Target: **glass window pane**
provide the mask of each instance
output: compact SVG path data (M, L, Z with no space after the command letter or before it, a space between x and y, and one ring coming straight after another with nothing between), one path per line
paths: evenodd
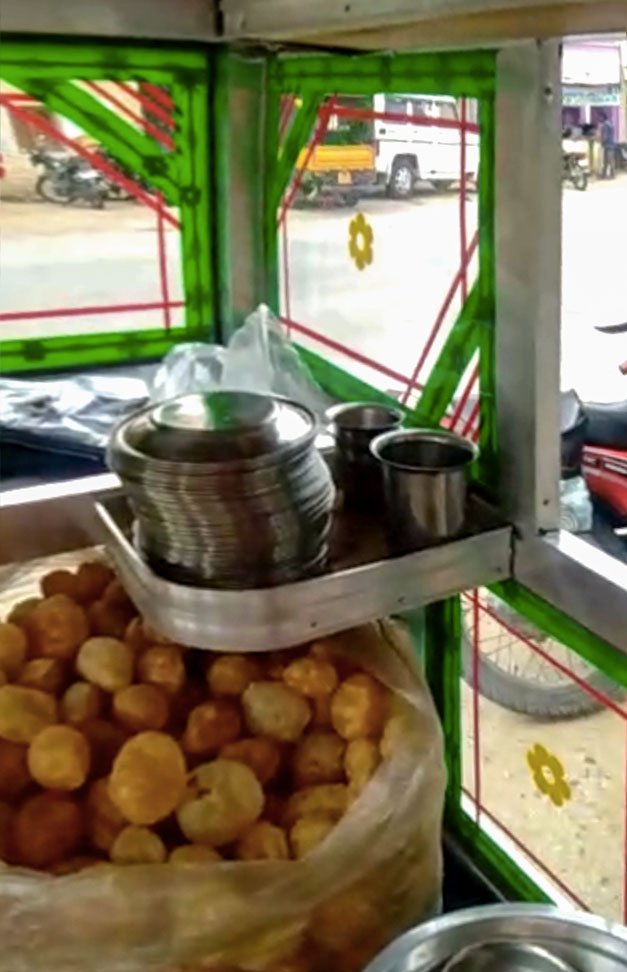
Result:
M111 332L183 328L184 304L180 243L180 216L177 208L169 205L161 192L71 119L51 111L26 92L0 80L0 103L4 176L0 185L3 205L3 243L0 253L0 340L43 338ZM175 107L167 90L132 78L125 82L104 80L72 82L78 94L92 99L97 110L111 113L134 133L146 136L147 151L166 156L174 150Z
M455 101L451 97L416 94L378 94L355 101L341 93L331 104L330 114L338 117L338 129L320 136L331 101L323 103L313 130L321 140L300 154L290 188L279 211L281 313L295 341L358 378L412 406L416 404L478 275L478 221L476 183L479 168L480 134L476 122L466 128L437 125L437 112L455 113ZM464 365L445 421L466 435L478 435L479 410L478 356L470 354Z
M624 923L627 917L627 843L627 692L565 646L539 630L486 590L464 597L464 678L462 684L463 804L468 813L557 901L571 903Z

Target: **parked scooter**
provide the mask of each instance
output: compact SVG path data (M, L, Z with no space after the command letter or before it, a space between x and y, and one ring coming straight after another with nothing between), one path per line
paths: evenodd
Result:
M627 401L614 404L583 403L574 391L561 394L562 526L587 538L598 547L619 560L627 561ZM492 595L487 592L481 597L486 611L495 621L482 626L482 642L478 657L478 686L483 696L510 710L541 718L569 718L594 712L602 706L598 700L520 641L526 638L568 669L575 667L577 675L593 689L614 698L620 690L595 668L573 655ZM465 619L463 670L466 681L473 685L472 609L470 605ZM608 333L627 333L626 323L596 329ZM627 375L627 362L619 369Z
M587 160L582 153L570 152L563 152L562 157L562 181L571 183L576 190L585 191L588 185L588 180L589 176L588 169Z
M106 189L101 173L80 156L55 155L43 148L37 148L30 156L32 164L40 169L41 173L37 179L35 190L39 196L49 202L67 204L81 200L90 204L93 208L102 209L106 198Z

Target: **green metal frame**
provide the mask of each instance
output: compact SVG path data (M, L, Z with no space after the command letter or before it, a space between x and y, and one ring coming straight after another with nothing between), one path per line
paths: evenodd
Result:
M0 341L0 362L4 373L115 363L160 356L177 341L207 338L215 319L211 255L211 188L207 173L210 152L209 99L210 54L205 50L155 46L151 47L42 41L13 41L3 39L0 78L41 101L49 110L71 120L111 152L125 166L156 187L169 205L178 207L181 223L181 255L185 302L185 326L167 331L159 327L136 332L95 333L66 337ZM144 81L169 87L175 106L175 151L166 154L151 137L141 133L75 82L101 80Z

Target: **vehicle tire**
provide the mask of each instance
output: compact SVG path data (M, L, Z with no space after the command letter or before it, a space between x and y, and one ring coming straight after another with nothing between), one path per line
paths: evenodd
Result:
M348 191L343 193L341 197L341 201L343 206L348 208L352 208L356 206L358 202L359 198L357 191Z
M61 194L55 190L56 183L54 178L48 174L44 174L38 178L35 187L35 191L40 197L46 201L57 204L63 204L67 202L67 196Z
M594 504L593 505L592 536L597 545L606 553L622 562L627 562L627 543L620 537L615 534L612 523L608 516L604 514L603 509Z
M588 184L588 174L585 170L578 166L572 166L570 175L572 183L575 189L582 191L586 191Z
M101 210L104 208L106 195L103 193L97 193L92 196L90 200L92 208Z
M480 695L511 711L541 719L570 719L592 714L604 708L603 704L567 678L562 685L548 685L504 669L489 657L479 652L478 681ZM592 670L589 675L580 675L590 688L611 698L622 697L625 691L598 671ZM462 634L462 674L467 684L473 687L473 653L472 638L465 619ZM533 640L543 641L546 637L538 631L538 637ZM531 627L527 621L526 625L528 632ZM515 642L515 635L510 636Z
M106 199L110 201L117 201L121 202L129 201L135 198L133 194L121 186L112 183L107 185L106 194Z
M408 161L404 160L394 161L392 168L388 188L388 195L394 199L407 199L412 196L416 179L416 174L415 167Z

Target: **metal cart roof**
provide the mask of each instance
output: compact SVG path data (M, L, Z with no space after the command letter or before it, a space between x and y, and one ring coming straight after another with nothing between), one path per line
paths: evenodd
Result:
M167 0L102 0L97 4L76 0L64 0L52 6L45 0L1 0L0 13L4 32L13 32L110 37L119 36L202 41L237 40L336 48L344 50L388 50L462 47L500 44L526 38L540 38L625 29L627 22L627 0L345 0L315 0L309 4L298 0L183 0L175 4Z

